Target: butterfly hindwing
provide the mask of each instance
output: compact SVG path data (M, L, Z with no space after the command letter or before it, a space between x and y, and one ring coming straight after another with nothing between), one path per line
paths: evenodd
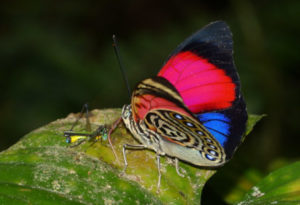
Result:
M225 157L223 149L219 143L207 130L202 124L191 116L180 113L172 110L162 109L155 109L148 112L146 116L144 121L147 127L152 130L158 135L160 136L162 141L170 142L172 145L172 153L177 157L182 160L189 161L191 157L189 154L192 152L198 154L198 158L193 163L197 165L202 165L219 166L225 162ZM183 146L190 151L181 152ZM176 155L177 152L180 152L180 155ZM165 146L164 150L169 150L165 148L168 146Z

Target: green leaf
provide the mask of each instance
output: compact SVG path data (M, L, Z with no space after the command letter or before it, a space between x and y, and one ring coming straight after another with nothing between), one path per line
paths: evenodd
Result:
M124 166L122 152L122 144L138 144L122 124L112 133L112 141L119 160L115 159L111 147L107 141L90 142L86 141L79 146L71 147L64 141L63 132L69 130L78 115L72 114L66 118L55 121L28 134L7 150L0 153L0 202L19 204L36 204L40 203L49 204L135 204L200 204L202 190L206 182L216 171L215 169L203 169L179 162L180 171L186 176L181 178L176 172L174 162L168 157L161 157L161 168L162 174L160 191L157 190L158 172L154 152L149 150L126 150L128 165L126 172L122 174ZM121 109L92 110L90 119L93 131L102 124L110 125L121 116ZM85 131L85 119L81 119L75 130L80 132Z
M64 119L55 121L28 134L16 144L0 154L0 202L8 204L37 204L42 202L46 204L93 204L160 204L165 203L188 204L199 204L203 185L216 172L212 170L202 170L180 162L181 171L185 174L184 178L177 175L172 161L168 158L162 157L162 180L160 190L157 194L157 187L158 173L155 161L155 154L151 151L146 150L142 151L127 151L128 167L125 175L120 174L123 168L122 153L122 145L126 143L132 144L136 143L123 125L119 126L112 135L112 140L118 155L120 162L117 162L107 141L93 143L86 142L79 146L70 149L63 136L63 131L69 130L77 115L71 115ZM90 119L94 130L101 124L110 124L120 117L120 109L113 110L93 111ZM76 131L84 130L85 121L83 119Z
M252 131L254 127L263 117L268 116L265 114L259 115L251 114L249 115L248 116L247 126L246 129L245 136L249 135L251 131Z
M238 204L239 205L245 205L249 204L253 205L276 204L292 204L290 205L300 204L300 161L279 169L271 173L250 190Z

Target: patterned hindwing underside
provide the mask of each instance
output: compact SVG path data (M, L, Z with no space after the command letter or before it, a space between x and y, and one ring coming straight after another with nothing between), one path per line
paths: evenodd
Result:
M174 111L163 109L156 109L150 111L147 115L144 121L147 128L157 133L157 135L162 137L162 140L166 140L173 143L177 144L178 146L182 146L198 150L201 154L204 159L211 161L213 161L218 164L224 162L225 158L224 150L219 143L206 129L201 123L193 118Z

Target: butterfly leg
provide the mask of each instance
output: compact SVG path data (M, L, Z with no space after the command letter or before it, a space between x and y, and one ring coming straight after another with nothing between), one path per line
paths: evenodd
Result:
M136 145L124 144L123 147L123 151L122 149L124 161L124 168L122 172L124 175L127 168L128 164L126 154L126 149L144 149L148 148L144 145Z
M113 124L108 133L108 140L111 147L114 155L116 159L118 164L119 164L119 160L113 145L111 141L111 135L114 130L115 130L119 123L120 124L122 120L122 117L121 117L117 119Z
M175 158L175 165L176 171L179 176L184 177L184 176L181 172L180 174L179 167L179 162L178 158Z
M161 175L160 162L160 155L158 154L156 154L156 158L158 171L158 179L157 188L157 192L159 192L160 188L161 179Z

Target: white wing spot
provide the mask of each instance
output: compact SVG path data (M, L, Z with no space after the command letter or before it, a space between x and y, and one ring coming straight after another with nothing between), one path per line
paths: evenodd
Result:
M214 161L216 158L215 158L208 154L205 155L208 160Z
M209 153L215 156L216 156L216 152L212 150L209 150Z
M210 143L213 141L208 138L205 138L207 142L211 142Z
M194 125L192 123L188 122L185 124L190 127L194 127Z
M213 145L209 145L210 148L215 149L217 148Z
M182 120L183 118L181 115L177 114L175 114L175 117L178 119Z

